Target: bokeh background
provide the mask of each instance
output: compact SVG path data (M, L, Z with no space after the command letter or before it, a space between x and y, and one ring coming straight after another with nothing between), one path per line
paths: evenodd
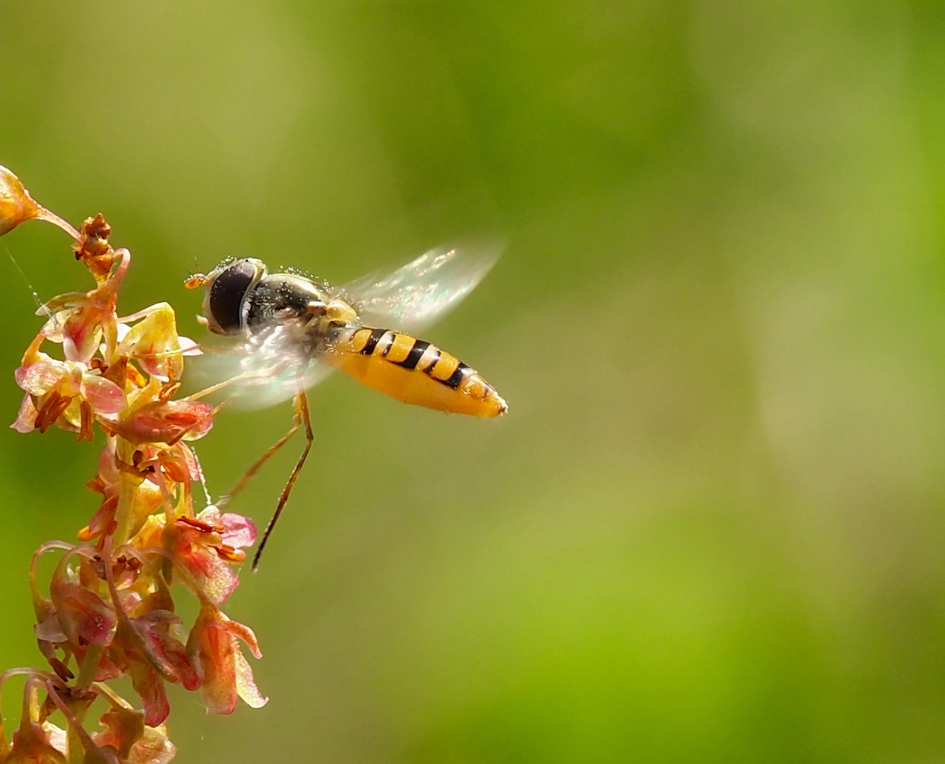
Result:
M164 299L176 306L184 333L200 338L198 295L182 290L181 279L229 254L257 256L339 281L403 262L433 246L484 235L506 237L505 255L477 292L427 336L480 369L511 404L503 420L476 421L403 406L339 377L323 384L312 397L318 444L256 577L246 573L228 613L255 628L266 656L253 666L269 706L210 718L196 696L176 692L170 724L182 761L443 762L945 762L945 15L932 1L543 0L448 2L1 1L0 162L16 171L39 200L74 223L101 210L135 258L120 306L127 312ZM82 484L94 474L97 448L59 431L27 436L0 430L0 666L38 665L25 572L34 547L84 526L97 502ZM40 324L27 281L44 298L88 284L60 232L33 222L0 241L1 411L12 422L20 396L11 373ZM223 492L291 420L288 407L225 415L198 448L214 492ZM265 522L302 441L273 460L233 508ZM3 707L16 717L16 690Z

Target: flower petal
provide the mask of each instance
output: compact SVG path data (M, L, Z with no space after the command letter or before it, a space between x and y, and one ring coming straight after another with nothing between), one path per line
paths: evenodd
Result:
M209 525L216 526L221 526L225 529L221 535L221 542L235 549L250 547L255 541L257 534L255 524L247 517L233 513L221 513L216 505L210 505L197 515L197 519Z
M144 720L145 724L151 727L156 727L165 721L170 711L163 680L157 672L148 664L136 661L131 663L131 675L133 687L142 699L145 713Z
M187 337L183 336L179 336L178 339L182 355L187 356L198 356L203 355L203 351L198 343Z
M50 358L44 354L39 354L42 360L18 368L14 375L18 386L32 395L41 396L54 389L58 386L68 377L70 372L65 363Z
M63 339L63 351L67 360L78 362L88 362L97 350L103 333L103 324L107 319L107 313L94 305L89 305L77 310L65 320L62 327Z
M94 412L100 414L116 414L122 411L127 405L127 400L125 394L119 386L113 382L100 376L92 374L86 374L82 376L81 393L91 406Z
M31 395L27 393L22 400L18 415L11 428L21 433L27 433L33 431L35 427L36 418L38 413L33 402Z
M255 683L251 667L246 659L238 649L234 654L234 658L237 690L239 697L249 706L253 708L260 708L268 703L268 697L262 695Z
M222 535L222 541L229 546L236 548L244 548L252 546L257 536L257 531L254 523L249 518L233 513L226 513L221 516L221 520L226 530Z

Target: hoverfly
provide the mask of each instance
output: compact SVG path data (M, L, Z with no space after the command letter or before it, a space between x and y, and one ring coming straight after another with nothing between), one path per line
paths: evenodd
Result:
M314 441L305 391L337 368L364 384L401 401L446 412L493 418L506 412L507 404L478 372L441 348L412 336L452 309L479 283L497 259L497 255L466 256L455 249L430 251L388 275L371 275L339 288L293 271L271 273L262 261L254 258L226 259L207 274L195 274L184 283L189 288L204 287L203 315L199 319L213 333L238 339L234 350L240 370L212 389L228 386L241 401L257 408L294 397L295 415L292 428L250 467L235 487L218 502L219 507L233 498L263 465L301 426L305 428L306 444L284 488L252 561L254 570ZM393 323L398 329L383 328Z

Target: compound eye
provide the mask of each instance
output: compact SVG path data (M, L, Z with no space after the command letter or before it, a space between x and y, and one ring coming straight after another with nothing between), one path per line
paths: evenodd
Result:
M205 302L204 311L209 323L209 328L216 333L228 335L238 334L243 329L243 306L248 293L261 275L258 261L243 259L234 262L226 267L213 277L208 289Z

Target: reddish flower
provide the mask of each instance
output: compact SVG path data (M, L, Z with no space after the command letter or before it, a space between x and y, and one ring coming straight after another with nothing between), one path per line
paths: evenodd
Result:
M242 639L257 659L262 657L253 630L230 619L211 603L207 602L202 605L200 614L191 631L187 647L188 654L200 667L202 675L202 689L207 709L213 714L229 714L235 710L237 699L241 698L249 707L258 708L268 703L268 698L261 695L254 681L251 668L239 648L238 639Z
M163 722L170 711L163 685L163 681L180 682L187 690L194 690L200 685L200 678L185 650L179 618L174 612L174 603L168 588L154 567L138 552L126 546L132 557L128 559L122 556L133 575L128 587L120 591L113 571L106 569L107 582L118 623L110 653L116 663L131 675L133 686L142 698L145 708L145 722L153 727ZM136 587L143 583L154 590L143 597L139 595Z
M59 745L65 747L65 735L64 731L48 723L39 724L25 715L19 728L13 737L13 745L8 753L0 759L5 764L66 764L67 760Z
M152 582L158 590L148 595L134 606L130 613L126 612L124 603L119 616L121 630L128 629L129 633L121 632L115 641L125 640L128 647L141 650L149 663L165 677L172 681L180 681L187 690L195 690L200 684L199 676L187 657L182 637L181 620L174 612L174 603L169 591L159 576L155 575Z
M103 501L88 526L78 533L81 540L86 541L99 537L103 532L111 533L122 490L134 489L128 534L135 535L162 506L168 500L175 484L184 483L189 496L190 485L195 475L199 480L199 470L191 452L181 443L169 449L150 446L145 446L134 453L142 458L136 460L136 466L124 464L116 454L117 439L109 439L100 455L98 475L87 484L88 489L103 494Z
M176 523L166 528L165 537L168 551L189 573L197 594L205 596L214 604L220 604L227 599L238 584L238 578L227 563L238 563L245 560L245 553L241 550L252 545L256 537L256 527L248 518L232 513L221 513L217 507L209 506L195 518L180 517Z
M116 619L114 609L93 591L94 586L70 569L68 562L70 555L66 554L59 563L50 583L50 599L55 609L57 621L68 642L78 647L89 645L103 646L110 643ZM88 561L82 560L79 564L81 572L83 566L89 566Z
M105 362L110 364L117 360L114 355L117 342L118 328L116 313L118 290L130 264L130 254L125 250L118 250L115 254L121 258L119 264L109 276L96 288L87 292L76 292L64 294L50 300L40 310L49 317L40 335L53 342L62 344L66 360L88 362L100 348L100 342L105 341Z
M145 726L142 713L117 705L104 712L99 722L105 729L91 737L99 748L115 750L121 762L132 764L166 764L172 760L176 754L176 749L167 737L164 725L153 727Z
M158 400L144 404L116 422L108 425L114 432L135 445L147 443L163 443L171 445L182 439L192 440L200 438L212 428L214 408L209 404L200 401L180 400Z
M60 361L34 349L38 343L34 342L15 374L16 382L26 393L18 416L12 427L23 434L38 428L42 433L54 424L75 431L85 428L90 432L91 422L87 420L90 415L108 420L127 406L126 396L120 387L82 362ZM89 412L85 417L83 411Z
M66 764L64 731L45 720L49 712L38 703L38 693L43 684L42 676L32 672L28 674L23 694L20 726L13 735L12 746L8 744L0 724L0 762L7 764ZM23 670L12 670L0 674L0 686L12 673L23 673Z
M122 322L137 321L131 328L124 323L119 324L119 339L118 352L120 356L135 359L147 374L158 379L166 381L179 379L183 371L183 356L199 354L199 350L193 341L177 334L176 319L173 309L166 303L159 303L139 312L133 316L123 318Z

